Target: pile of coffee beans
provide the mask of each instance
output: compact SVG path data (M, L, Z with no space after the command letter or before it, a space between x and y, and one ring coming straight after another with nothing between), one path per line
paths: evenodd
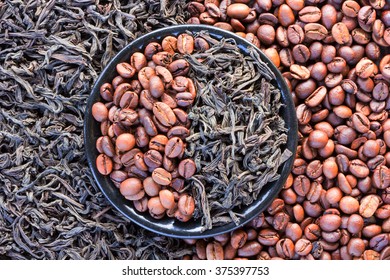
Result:
M187 22L212 25L234 32L261 48L277 67L281 70L295 102L299 126L299 144L293 169L279 197L275 199L266 211L249 224L233 232L203 240L185 240L194 246L194 255L186 255L185 259L390 259L390 121L387 116L390 105L389 85L390 81L390 3L382 0L345 1L341 0L206 0L189 3L188 10L192 16Z
M95 120L100 122L102 136L96 141L96 147L100 154L96 159L96 165L99 172L104 175L108 175L124 197L133 202L134 208L141 212L147 212L156 219L161 219L166 215L184 222L192 218L196 206L193 197L184 190L184 180L191 177L196 171L194 160L184 158L185 146L185 139L189 134L190 123L186 110L193 103L196 96L196 91L193 81L186 76L190 68L188 62L180 57L193 52L195 47L195 41L193 37L187 34L181 34L177 37L169 36L165 37L161 42L151 42L145 47L144 52L136 52L131 55L129 62L123 62L116 65L117 75L113 80L102 85L100 89L100 95L104 102L96 102L92 107L92 114Z

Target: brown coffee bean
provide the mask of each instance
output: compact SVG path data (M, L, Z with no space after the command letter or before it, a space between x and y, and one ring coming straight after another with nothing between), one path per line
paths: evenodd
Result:
M366 58L362 58L358 63L356 66L356 74L360 77L364 79L368 78L373 74L375 65L370 59Z
M261 229L258 235L258 241L261 245L268 246L273 246L277 243L279 239L279 235L275 230L269 229Z
M235 3L230 5L227 7L227 15L232 18L238 19L242 19L246 18L249 14L250 12L250 8L245 4L239 3Z
M177 39L177 48L180 53L185 54L190 54L193 52L194 48L194 39L191 35L184 33L182 34L180 34ZM211 16L210 9L208 9L208 10Z
M182 152L184 148L184 144L182 140L178 137L174 137L170 139L169 139L165 147L165 155L170 158L175 158L179 156Z
M369 218L374 215L375 212L378 208L381 203L381 200L379 196L377 195L367 195L360 200L360 204L359 211L360 215L364 217L365 218Z
M301 26L300 26L297 24L292 24L294 25L289 25L287 29L287 37L289 42L296 45L296 44L300 44L304 41L305 35L304 31ZM310 55L310 50L309 52L309 57Z
M173 194L170 190L164 189L159 192L159 195L160 201L162 205L165 209L173 209L175 205L174 195Z
M154 169L160 167L162 164L163 158L161 154L158 151L154 150L148 150L144 155L144 160L145 164L149 167L149 171L150 169Z
M161 186L154 181L152 177L148 177L143 180L143 186L145 193L151 197L153 197L158 196L161 189Z
M165 151L165 147L168 141L168 138L164 135L159 134L150 139L149 145L149 149L153 149L160 152L164 152Z
M359 238L351 238L347 246L348 250L348 253L352 256L358 257L362 255L365 249L365 245L363 240Z
M324 132L320 130L313 130L309 135L308 142L311 148L324 148L327 143L329 139L327 134Z
M148 198L146 197L141 198L143 199L133 201L134 208L138 211L144 213L142 212L146 212L148 209Z
M258 242L253 240L246 243L242 247L237 250L237 255L241 257L252 257L258 255L262 249L262 246Z
M318 8L314 6L307 6L305 7L299 11L298 16L299 14L299 18L302 22L309 23L313 23L318 22L321 18L321 10Z
M304 66L296 64L294 64L290 66L290 70L292 77L298 80L307 80L310 76L310 71Z
M224 254L223 248L219 242L215 241L208 243L206 247L206 254L207 260L223 260Z
M309 23L304 26L305 37L306 37L312 40L323 40L328 35L328 31L323 25L316 23Z
M385 247L381 252L380 255L380 260L389 260L390 258L390 246Z
M120 184L120 193L124 196L133 196L139 193L139 192L143 191L143 186L142 181L136 178L129 178L125 180Z
M343 45L349 43L351 39L351 36L347 27L344 22L337 22L332 28L331 32L334 39L338 44Z
M288 226L287 224L285 235L293 241L295 242L296 241L302 237L302 230L300 226L296 223L288 223ZM294 215L295 217L295 212ZM295 219L297 220L296 217Z
M369 128L370 122L367 117L363 114L358 112L355 112L351 117L352 124L355 129L359 132L361 133L365 133L369 131Z
M385 189L389 187L390 187L390 171L387 167L383 165L374 170L374 172L372 178L373 186L379 189Z
M181 161L180 162L178 168L179 174L186 179L187 179L191 177L195 174L196 170L196 166L195 162L191 159L185 159Z
M347 226L348 231L353 234L357 234L357 233L361 232L364 226L364 221L362 217L360 215L356 214L352 214L348 219Z
M135 136L129 133L123 133L117 137L115 144L117 149L122 152L130 151L135 145Z
M134 137L135 136L136 145L139 147L144 147L148 146L149 142L149 137L146 132L145 128L141 126L138 126L136 130Z
M184 215L190 216L193 215L195 208L195 202L193 198L190 195L184 194L180 196L178 203L178 210Z
M300 175L294 179L293 187L295 192L299 195L302 196L306 196L310 189L310 181L307 177L303 175Z
M102 103L101 102L97 102L93 104L92 109L92 115L96 121L101 122L103 122L107 120L108 118L108 110L106 106Z
M233 248L236 249L243 247L247 240L248 235L247 234L243 229L238 229L233 231L230 239L230 243Z
M287 5L285 4L283 4L279 6L279 7L277 16L280 24L285 27L286 27L294 23L295 19L294 13L292 9Z
M133 66L128 63L124 62L122 62L116 65L116 69L118 73L118 74L124 78L131 78L136 74L136 70Z
M189 92L179 92L176 96L176 101L178 106L183 107L187 107L193 104L194 100L194 95Z
M271 215L274 215L279 212L283 210L285 205L283 200L278 198L274 199L270 206L267 208L267 212Z
M182 126L175 126L171 128L167 133L168 138L178 137L183 140L190 135L190 133L188 129L186 127Z
M162 102L155 102L153 106L153 111L154 115L156 118L162 125L167 126L173 126L176 122L177 121L176 116L170 107L166 104Z
M327 93L327 91L326 87L322 86L311 92L313 93L309 95L305 101L305 104L310 107L315 107L321 104Z
M144 54L140 52L136 52L132 54L130 58L130 63L133 68L135 68L135 69L138 73L142 68L147 66L147 60Z
M183 76L187 75L188 72L190 67L188 62L186 60L182 59L178 59L174 61L167 67L170 72L172 73L173 77L179 76Z
M112 84L108 83L104 83L100 88L100 94L102 98L106 101L111 102L113 99L114 88L113 88Z
M170 184L172 180L172 178L171 174L164 169L162 168L156 168L152 173L152 177L154 181L158 184L165 186Z
M349 17L355 18L355 16L356 18L360 9L360 5L355 1L346 0L342 5L342 10L343 14Z
M355 176L359 178L363 178L369 175L369 170L366 164L362 161L358 159L355 159L350 162L350 164L349 171Z
M151 197L148 202L148 206L149 212L154 218L159 218L160 215L165 214L166 209L165 209L161 203L160 198L157 196L153 197Z
M372 31L372 26L374 22L376 19L376 11L370 6L362 6L358 13L358 20L360 27L364 29L365 31L370 32Z
M309 254L312 249L312 245L310 241L305 239L300 239L295 243L295 247L294 249L296 254L297 254L300 256L305 256Z
M359 209L359 201L356 199L350 196L345 196L340 200L339 204L340 210L347 214L351 214L357 212Z
M328 214L320 217L319 221L319 225L323 231L333 231L339 228L341 224L341 220L340 216L333 214Z
M138 79L144 89L149 89L150 79L151 78L155 76L156 74L155 70L153 68L146 66L141 69L138 74Z
M96 166L97 168L99 173L103 175L107 175L111 173L113 169L113 163L111 159L105 154L100 154L96 159Z

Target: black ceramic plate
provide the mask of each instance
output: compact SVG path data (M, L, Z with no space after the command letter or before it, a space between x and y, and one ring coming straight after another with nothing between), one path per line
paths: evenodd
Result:
M244 54L248 54L247 49L250 46L255 47L247 41L231 32L226 31L218 28L202 25L180 25L160 29L147 34L135 40L116 55L103 71L95 83L88 101L85 113L84 142L89 166L97 183L101 190L114 207L126 217L138 225L156 233L172 237L183 238L205 238L231 231L242 226L263 212L266 208L278 194L282 188L291 170L294 160L294 156L280 166L279 171L281 175L280 179L264 186L257 200L249 206L237 211L243 215L239 227L233 223L218 227L202 232L200 221L192 221L185 223L169 218L165 218L161 220L156 220L147 214L137 212L132 206L132 203L124 198L110 180L109 176L103 176L97 170L95 162L98 155L95 145L96 141L100 136L100 126L93 118L91 112L91 108L94 103L101 100L99 89L102 84L106 82L110 82L117 74L115 68L118 63L125 61L129 61L130 55L136 51L143 50L148 43L155 41L161 41L161 39L169 35L176 36L187 31L198 32L203 30L209 32L210 36L216 39L227 38L234 38L239 47ZM295 155L297 143L297 123L295 109L291 96L280 72L260 50L256 48L259 53L262 60L267 63L271 70L275 73L276 77L274 84L281 89L282 97L282 102L286 105L281 113L288 129L288 137L287 148Z

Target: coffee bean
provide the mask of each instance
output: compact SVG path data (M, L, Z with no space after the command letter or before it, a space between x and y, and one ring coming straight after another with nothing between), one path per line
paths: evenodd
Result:
M191 35L184 33L182 34L180 34L177 38L177 48L180 53L185 54L191 54L194 50L194 39ZM212 10L216 12L217 12L218 7L212 7L208 6L208 12L212 15L210 12Z
M160 201L163 207L167 209L171 209L174 208L175 204L174 196L172 192L166 189L160 191L159 194Z
M237 250L237 255L241 257L252 257L258 255L262 249L262 246L258 242L253 240L246 243L242 247Z
M247 240L248 235L247 234L243 229L240 229L233 231L230 239L230 243L233 248L236 249L240 248L244 246Z
M190 216L194 213L195 207L195 203L194 199L190 196L186 194L184 194L180 196L178 203L178 209L183 215L187 215Z
M292 24L294 25L289 25L287 29L287 37L289 42L296 45L296 44L300 44L304 41L305 35L304 31L301 26L300 26L296 24ZM309 57L310 55L310 50L309 52Z
M373 73L375 65L370 59L366 58L362 58L358 63L356 66L356 73L359 77L363 78L367 78L371 76Z
M290 70L292 77L298 80L307 80L310 76L310 71L304 66L296 64L294 64L290 66Z
M224 255L223 248L220 244L219 242L215 241L208 243L206 249L206 254L207 260L223 260Z
M305 37L306 37L312 40L320 40L318 41L325 39L325 38L328 34L328 30L322 25L317 23L309 23L304 26Z
M358 159L355 159L350 162L350 164L349 171L355 176L359 178L363 178L369 175L369 170L366 164L362 161Z
M295 249L294 247L296 254L298 254L300 256L305 256L309 254L312 249L312 245L310 241L305 239L299 239L295 244Z
M320 217L319 221L319 225L323 231L333 231L339 228L341 224L341 220L340 216L333 214L328 214Z
M305 7L299 11L298 16L299 14L299 18L302 22L309 23L313 23L318 22L321 18L321 10L318 8L314 6L307 6Z
M360 200L360 204L359 211L360 215L364 217L364 218L368 218L374 215L375 212L379 206L381 202L381 200L379 196L375 195L367 195Z
M165 147L165 155L170 158L175 158L177 157L183 152L184 148L184 144L182 140L178 137L174 137L170 139L169 139Z
M113 169L113 163L111 159L105 154L100 154L96 159L96 166L98 170L99 173L103 175L107 175L111 173Z
M152 173L152 177L154 181L158 184L165 186L170 184L172 180L172 178L171 174L164 169L162 168L156 168Z
M195 174L196 170L196 166L194 161L191 159L185 159L181 161L180 162L178 168L179 174L186 179L190 178L191 177Z
M349 31L347 27L344 23L340 22L337 22L332 28L332 35L334 39L338 44L343 45L348 43L351 39L351 34L349 34Z
M275 230L269 229L263 229L259 231L258 237L258 241L261 245L268 246L273 246L277 243L279 239L279 235Z
M310 147L315 148L323 148L327 144L328 140L329 139L327 134L324 132L320 130L313 130L310 134L308 139Z
M283 4L279 6L279 7L277 16L280 24L285 27L286 27L294 23L295 19L295 17L293 11L288 5L284 4Z

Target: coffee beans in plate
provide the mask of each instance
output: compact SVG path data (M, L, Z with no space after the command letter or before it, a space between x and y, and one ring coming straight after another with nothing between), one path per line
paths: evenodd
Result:
M135 213L140 212L147 220L176 220L175 224L185 222L191 225L200 225L199 232L224 226L234 227L251 217L245 219L222 208L215 208L214 200L224 200L222 193L215 197L209 196L216 182L223 182L224 171L220 168L210 168L216 163L222 166L229 157L219 157L225 145L236 145L236 155L243 155L245 151L238 147L241 142L225 136L220 137L224 146L215 144L214 140L220 128L229 129L231 118L236 120L237 127L249 125L240 116L226 115L229 109L209 106L222 106L223 102L211 103L204 98L218 94L212 100L217 100L220 94L214 91L218 86L205 86L203 75L208 75L208 80L215 81L212 75L219 66L207 63L203 51L217 49L221 56L218 60L225 60L227 64L233 64L222 71L218 79L227 80L229 71L234 75L238 85L240 77L233 73L237 67L251 75L259 72L262 78L255 87L250 85L239 90L252 95L262 87L262 92L269 92L270 96L278 93L279 89L269 82L276 77L263 63L259 67L253 62L259 58L248 52L242 54L235 42L240 38L225 39L219 34L210 36L207 32L192 33L182 28L180 33L168 34L143 42L143 46L128 54L125 62L129 64L136 73L130 77L122 77L118 71L112 74L110 79L101 84L101 94L94 104L100 102L97 112L103 111L104 117L93 120L101 120L102 135L94 145L98 153L95 159L101 154L100 161L109 164L100 168L100 175L107 174L117 188L125 181L122 194L125 207ZM240 200L224 201L225 207L231 203L231 208L242 211L238 205L246 206L260 200L255 197L245 202L242 194ZM142 187L130 193L126 192L127 180L133 178L142 182ZM237 160L241 168L260 174L268 169L256 170L244 163L244 158L240 156ZM287 149L284 154L278 152L274 157L284 157L273 168L277 169L291 156ZM236 139L245 139L251 135L245 133L241 136L241 129L230 132ZM245 181L238 182L235 178L232 182L232 189L219 185L235 196L234 188ZM280 107L281 101L280 96L273 97L276 115ZM226 165L230 170L227 174L230 182L230 176L239 174L235 167ZM235 95L234 106L241 106L242 98ZM271 178L264 177L262 184L266 185ZM236 48L235 57L231 57L231 48ZM121 64L120 71L124 68L131 69L125 64ZM257 133L257 128L253 126L251 134ZM257 178L250 175L248 183ZM228 101L231 97L229 92L225 92ZM286 144L286 137L278 145ZM177 40L177 45L166 43ZM230 112L234 114L239 111L233 108ZM290 144L290 149L294 151L294 144ZM206 187L201 191L199 183ZM252 79L251 83L257 83L257 79ZM276 121L283 121L279 115ZM278 133L287 133L281 129ZM216 221L213 216L220 216ZM209 113L216 112L214 117ZM284 122L279 127L285 127Z

